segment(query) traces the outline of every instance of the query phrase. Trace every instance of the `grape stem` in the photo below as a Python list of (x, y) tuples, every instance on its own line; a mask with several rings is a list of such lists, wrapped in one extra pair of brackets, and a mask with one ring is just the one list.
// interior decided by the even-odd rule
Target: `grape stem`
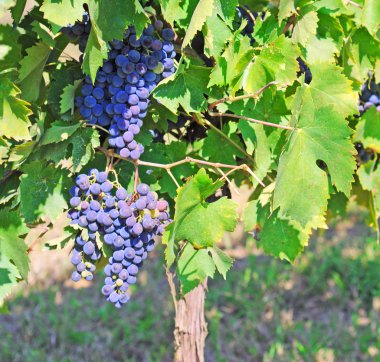
[(359, 4), (351, 0), (344, 0), (344, 1), (346, 5), (349, 4), (350, 4), (357, 7), (362, 9), (362, 6)]
[[(263, 121), (248, 117), (232, 114), (223, 113), (217, 112), (213, 112), (213, 109), (219, 104), (227, 102), (234, 102), (245, 99), (255, 99), (267, 89), (271, 86), (279, 83), (275, 81), (272, 81), (267, 84), (256, 92), (254, 93), (233, 97), (231, 96), (227, 96), (215, 101), (208, 106), (208, 114), (212, 117), (226, 117), (246, 120), (251, 122), (282, 129), (290, 130), (294, 130), (294, 127), (282, 125), (274, 123)], [(210, 126), (211, 128), (211, 124), (207, 124)], [(246, 152), (242, 151), (246, 154)]]
[(208, 111), (209, 115), (213, 117), (227, 117), (231, 118), (240, 119), (259, 124), (287, 130), (295, 130), (295, 128), (290, 126), (287, 126), (259, 120), (248, 117), (232, 114), (213, 112)]
[(139, 179), (139, 174), (138, 165), (139, 164), (135, 163), (135, 168), (134, 185), (134, 192), (136, 195), (137, 191), (137, 186)]
[(251, 169), (248, 165), (244, 164), (239, 165), (235, 165), (225, 164), (217, 162), (211, 162), (190, 157), (186, 157), (181, 160), (167, 164), (155, 163), (146, 161), (138, 160), (134, 161), (114, 153), (114, 151), (107, 149), (103, 147), (99, 147), (96, 149), (103, 153), (108, 157), (112, 155), (116, 158), (121, 159), (134, 164), (134, 165), (158, 168), (161, 168), (166, 170), (170, 170), (175, 167), (187, 163), (193, 163), (207, 166), (215, 168), (226, 168), (236, 170), (242, 170), (247, 172), (261, 185), (265, 188), (265, 185)]
[(198, 123), (202, 125), (206, 124), (208, 126), (214, 130), (216, 132), (228, 142), (230, 143), (237, 149), (242, 153), (252, 162), (254, 162), (254, 160), (250, 154), (249, 154), (241, 147), (218, 128), (215, 126), (209, 121), (194, 114), (193, 119)]
[(83, 122), (84, 127), (95, 128), (97, 128), (107, 133), (108, 135), (109, 133), (109, 131), (103, 127), (96, 124), (89, 124), (84, 122), (84, 124)]
[(215, 108), (218, 104), (228, 102), (235, 102), (243, 99), (252, 98), (256, 98), (260, 95), (268, 88), (273, 85), (277, 85), (279, 83), (275, 81), (271, 81), (273, 82), (270, 82), (260, 89), (257, 92), (239, 96), (234, 97), (230, 96), (227, 96), (215, 101), (208, 106), (208, 110), (211, 111)]
[(226, 173), (221, 169), (220, 168), (216, 168), (222, 176), (220, 179), (221, 180), (225, 179), (233, 191), (239, 195), (240, 195), (240, 193), (237, 188), (233, 185), (231, 181), (228, 177), (228, 175), (235, 171), (235, 169), (230, 170)]
[(166, 170), (168, 174), (172, 179), (175, 184), (176, 184), (177, 188), (181, 187), (180, 186), (173, 174), (170, 169), (166, 169)]

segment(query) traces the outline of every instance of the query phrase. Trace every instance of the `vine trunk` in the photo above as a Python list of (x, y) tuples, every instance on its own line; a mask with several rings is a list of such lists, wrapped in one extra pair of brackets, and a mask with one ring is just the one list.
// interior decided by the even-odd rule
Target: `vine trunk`
[(175, 351), (174, 362), (204, 362), (204, 354), (205, 340), (207, 336), (207, 324), (205, 320), (204, 309), (204, 305), (207, 288), (207, 280), (206, 280), (175, 303), (176, 310), (174, 336), (174, 345)]

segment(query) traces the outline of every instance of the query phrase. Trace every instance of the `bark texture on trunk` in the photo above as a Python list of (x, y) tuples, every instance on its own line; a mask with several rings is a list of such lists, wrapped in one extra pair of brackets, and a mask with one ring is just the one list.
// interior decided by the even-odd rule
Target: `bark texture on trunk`
[(175, 319), (174, 340), (175, 355), (174, 358), (175, 362), (204, 362), (204, 353), (205, 341), (207, 334), (207, 324), (205, 320), (204, 309), (204, 305), (207, 288), (207, 280), (206, 280), (189, 293), (185, 295), (185, 297), (175, 302), (176, 315)]

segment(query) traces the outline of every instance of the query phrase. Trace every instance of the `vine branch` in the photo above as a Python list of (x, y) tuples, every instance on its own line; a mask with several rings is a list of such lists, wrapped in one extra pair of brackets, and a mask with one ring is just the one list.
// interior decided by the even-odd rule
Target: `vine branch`
[(237, 170), (242, 170), (247, 172), (261, 185), (265, 188), (265, 185), (251, 169), (247, 164), (235, 165), (225, 164), (217, 162), (212, 162), (198, 159), (190, 157), (186, 157), (181, 160), (167, 164), (155, 163), (146, 161), (138, 160), (134, 161), (123, 157), (117, 154), (112, 150), (107, 149), (103, 147), (98, 147), (97, 149), (108, 157), (112, 156), (119, 159), (124, 160), (137, 166), (144, 166), (157, 168), (161, 168), (166, 170), (170, 170), (175, 167), (187, 163), (192, 163), (199, 164), (215, 168), (225, 168), (236, 171)]

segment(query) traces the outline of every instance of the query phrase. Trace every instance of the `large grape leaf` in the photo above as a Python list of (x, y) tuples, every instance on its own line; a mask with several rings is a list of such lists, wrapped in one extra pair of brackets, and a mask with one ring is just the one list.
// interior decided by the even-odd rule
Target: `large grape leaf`
[(68, 85), (73, 84), (76, 80), (83, 79), (83, 74), (79, 64), (76, 62), (71, 61), (69, 62), (65, 62), (62, 66), (51, 73), (51, 82), (48, 89), (47, 98), (48, 104), (50, 108), (56, 115), (57, 119), (60, 112), (60, 104), (61, 98), (63, 91)]
[(21, 93), (20, 89), (4, 76), (0, 76), (0, 131), (1, 135), (7, 138), (12, 138), (17, 141), (30, 139), (29, 128), (31, 124), (29, 120), (28, 116), (32, 114), (31, 110), (29, 108), (29, 103), (18, 98), (19, 94)]
[(371, 34), (375, 36), (380, 27), (380, 8), (378, 0), (365, 0), (364, 3), (361, 20), (362, 25), (366, 27)]
[(62, 114), (68, 111), (72, 114), (74, 111), (74, 100), (76, 91), (78, 87), (82, 82), (81, 80), (77, 80), (72, 84), (70, 84), (65, 87), (61, 96), (60, 107), (60, 111)]
[(20, 34), (18, 30), (9, 25), (0, 25), (0, 69), (14, 68), (19, 61), (21, 57), (21, 46), (19, 42), (19, 38)]
[(220, 240), (226, 231), (233, 231), (237, 224), (238, 215), (236, 210), (237, 206), (233, 201), (224, 197), (212, 203), (206, 201), (207, 197), (213, 194), (222, 186), (223, 182), (219, 181), (213, 182), (204, 169), (202, 169), (182, 187), (178, 190), (178, 194), (176, 200), (176, 209), (170, 238), (175, 241), (187, 240), (193, 245), (198, 248), (211, 246)]
[(178, 106), (181, 105), (186, 112), (200, 112), (206, 109), (207, 101), (204, 94), (208, 94), (207, 85), (209, 80), (210, 68), (203, 67), (190, 64), (186, 67), (183, 63), (174, 75), (161, 82), (156, 88), (154, 92), (154, 97), (172, 112), (176, 113)]
[(204, 52), (207, 56), (212, 56), (215, 58), (217, 58), (223, 50), (225, 44), (232, 36), (232, 32), (226, 23), (221, 19), (220, 14), (220, 9), (218, 9), (216, 2), (213, 9), (212, 16), (208, 16), (202, 30), (204, 35), (204, 39), (205, 43)]
[(2, 306), (5, 297), (7, 297), (11, 291), (13, 287), (17, 285), (17, 280), (21, 278), (21, 277), (17, 268), (0, 250), (0, 306)]
[(74, 125), (66, 127), (63, 131), (63, 137), (70, 135), (67, 139), (63, 140), (61, 135), (59, 135), (59, 128), (63, 123), (55, 123), (55, 127), (49, 132), (47, 138), (43, 138), (42, 156), (47, 160), (51, 160), (58, 163), (65, 159), (72, 158), (73, 167), (75, 171), (80, 166), (86, 165), (94, 155), (94, 149), (100, 145), (99, 138), (99, 134), (96, 129), (88, 128), (80, 128), (71, 134), (73, 130), (75, 126)]
[(209, 277), (213, 277), (216, 269), (215, 264), (207, 249), (202, 249), (196, 250), (189, 242), (187, 244), (182, 252), (178, 261), (177, 269), (178, 277), (181, 283), (181, 293), (184, 295), (189, 292), (202, 282), (205, 278)]
[(12, 261), (17, 268), (22, 278), (26, 279), (29, 269), (29, 261), (27, 251), (27, 246), (19, 236), (27, 233), (28, 229), (18, 213), (7, 209), (0, 209), (0, 254), (3, 254), (8, 260)]
[(44, 18), (48, 20), (53, 26), (53, 31), (58, 32), (61, 27), (65, 27), (69, 24), (74, 24), (76, 20), (80, 18), (83, 12), (83, 4), (87, 1), (75, 0), (76, 1), (70, 0), (44, 0), (40, 10), (44, 13)]
[(125, 30), (129, 25), (133, 24), (138, 34), (141, 34), (148, 20), (148, 17), (143, 8), (138, 0), (131, 0), (126, 4), (125, 0), (115, 0), (110, 4), (109, 0), (91, 0), (89, 3), (89, 11), (92, 22), (96, 24), (97, 34), (104, 41), (110, 41), (116, 39), (122, 39)]
[[(244, 149), (239, 138), (236, 134), (237, 126), (236, 122), (228, 122), (223, 128), (220, 133), (213, 129), (209, 129), (207, 132), (207, 138), (204, 139), (203, 145), (201, 149), (201, 153), (202, 157), (207, 159), (213, 162), (219, 162), (228, 164), (232, 164), (236, 163), (236, 157), (244, 158), (245, 154), (240, 150), (244, 150)], [(223, 137), (222, 133), (223, 134), (227, 137)]]
[(166, 21), (173, 25), (174, 25), (175, 20), (177, 22), (186, 18), (187, 14), (186, 15), (186, 11), (183, 7), (187, 5), (185, 1), (171, 0), (161, 0), (160, 3), (163, 16)]
[(67, 122), (59, 121), (57, 121), (52, 124), (50, 128), (46, 130), (41, 141), (41, 145), (46, 145), (48, 144), (61, 142), (66, 140), (76, 132), (80, 126), (79, 122), (78, 124), (68, 125)]
[(189, 243), (187, 243), (181, 253), (177, 265), (177, 269), (178, 277), (181, 283), (181, 292), (183, 295), (189, 292), (193, 289), (208, 277), (213, 277), (216, 269), (226, 279), (226, 274), (233, 264), (233, 260), (219, 249), (217, 247), (202, 249), (196, 249)]
[(99, 38), (97, 31), (93, 23), (92, 26), (85, 50), (83, 62), (83, 71), (90, 76), (93, 81), (95, 80), (97, 72), (99, 68), (103, 63), (103, 59), (107, 58), (107, 46), (106, 42)]
[(19, 200), (20, 198), (20, 208), (21, 212), (25, 218), (26, 222), (33, 222), (47, 215), (50, 220), (55, 220), (63, 211), (67, 206), (65, 198), (68, 186), (68, 172), (41, 161), (35, 161), (22, 167), (24, 173), (21, 177)]
[(361, 84), (368, 76), (368, 72), (374, 68), (380, 56), (380, 43), (377, 39), (373, 38), (365, 28), (359, 28), (350, 33), (345, 41), (343, 51), (343, 56), (342, 56), (345, 73)]
[(192, 15), (192, 17), (184, 38), (182, 42), (182, 48), (185, 48), (195, 36), (197, 32), (201, 30), (203, 25), (205, 22), (207, 17), (212, 15), (213, 9), (214, 0), (199, 0), (199, 1)]
[[(371, 160), (365, 164), (360, 167), (357, 172), (362, 188), (370, 192), (368, 203), (368, 205), (364, 205), (369, 208), (370, 214), (372, 218), (372, 225), (377, 232), (378, 242), (380, 238), (380, 179), (380, 167), (375, 168), (376, 160)], [(364, 198), (360, 200), (361, 202)]]
[(235, 36), (235, 37), (228, 39), (228, 45), (221, 56), (217, 57), (216, 61), (216, 65), (213, 69), (210, 76), (209, 87), (216, 85), (222, 86), (233, 85), (237, 82), (242, 73), (253, 58), (254, 52), (250, 43), (250, 39), (247, 37)]
[(244, 71), (238, 84), (248, 93), (253, 93), (272, 81), (276, 81), (281, 85), (290, 85), (297, 77), (297, 72), (299, 68), (296, 58), (300, 55), (300, 51), (296, 45), (292, 43), (291, 39), (287, 38), (282, 35), (273, 42), (264, 46), (263, 50), (248, 65)]
[(274, 194), (274, 208), (280, 207), (280, 214), (297, 221), (304, 227), (309, 226), (316, 227), (324, 225), (323, 216), (326, 209), (329, 195), (327, 173), (317, 166), (317, 161), (321, 160), (326, 164), (332, 182), (337, 190), (349, 195), (355, 167), (355, 161), (353, 156), (355, 150), (350, 140), (351, 131), (345, 119), (347, 115), (355, 110), (356, 102), (355, 95), (350, 88), (350, 82), (340, 73), (338, 68), (333, 65), (323, 64), (313, 68), (313, 79), (310, 85), (304, 85), (297, 91), (293, 106), (293, 116), (292, 123), (296, 129), (290, 133), (288, 142), (280, 159)]
[(259, 245), (261, 245), (265, 253), (293, 262), (298, 255), (303, 251), (303, 246), (301, 239), (300, 232), (286, 220), (280, 218), (278, 210), (276, 210), (267, 220), (263, 226), (260, 235), (262, 236)]
[(19, 78), (20, 86), (22, 93), (24, 99), (31, 102), (36, 101), (39, 97), (40, 89), (40, 85), (43, 80), (42, 77), (42, 73), (51, 51), (51, 47), (50, 47), (44, 43), (40, 42), (26, 50), (27, 55), (20, 61)]
[(377, 111), (375, 107), (371, 107), (361, 116), (361, 120), (358, 122), (356, 130), (355, 139), (356, 142), (361, 142), (365, 148), (369, 148), (373, 149), (376, 153), (380, 154), (380, 112)]
[(317, 12), (313, 6), (309, 5), (310, 6), (305, 6), (300, 9), (300, 13), (296, 20), (292, 35), (292, 38), (303, 46), (306, 47), (310, 40), (315, 36), (317, 32), (318, 18)]

